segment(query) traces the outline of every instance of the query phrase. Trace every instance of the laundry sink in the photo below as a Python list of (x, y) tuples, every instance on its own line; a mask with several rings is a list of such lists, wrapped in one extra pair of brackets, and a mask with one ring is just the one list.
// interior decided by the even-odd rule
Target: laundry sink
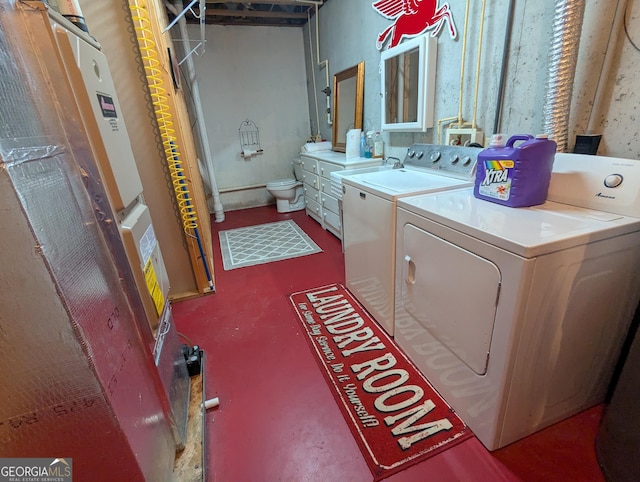
[(346, 176), (352, 176), (360, 174), (383, 172), (392, 170), (392, 166), (388, 164), (381, 164), (383, 165), (374, 166), (331, 172), (331, 194), (339, 200), (342, 200), (343, 193), (342, 186), (342, 179)]
[[(450, 177), (442, 176), (422, 170), (401, 168), (378, 172), (360, 173), (349, 177), (355, 182), (384, 190), (390, 193), (404, 193), (422, 190), (428, 188), (435, 188), (449, 186), (454, 182)], [(462, 184), (465, 181), (458, 181)]]

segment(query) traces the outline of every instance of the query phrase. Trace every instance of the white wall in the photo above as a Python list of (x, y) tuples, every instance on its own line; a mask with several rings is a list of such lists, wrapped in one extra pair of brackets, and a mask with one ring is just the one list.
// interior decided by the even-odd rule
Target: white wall
[[(588, 126), (590, 115), (594, 117), (595, 130), (603, 136), (600, 146), (599, 154), (636, 159), (640, 159), (640, 78), (640, 51), (636, 49), (625, 35), (623, 26), (613, 33), (611, 27), (615, 14), (616, 2), (609, 0), (588, 0), (585, 12), (585, 17), (578, 61), (579, 67), (575, 80), (574, 97), (570, 121), (576, 132), (583, 133)], [(640, 2), (629, 0), (626, 15), (627, 28), (630, 37), (638, 48), (640, 46)], [(602, 101), (601, 108), (591, 112), (596, 94), (596, 86), (601, 75)], [(613, 45), (610, 71), (601, 71), (607, 47)]]
[[(268, 204), (274, 201), (264, 188), (237, 189), (249, 186), (262, 186), (268, 182), (293, 176), (292, 159), (297, 155), (309, 136), (310, 131), (302, 28), (208, 26), (206, 28), (206, 52), (194, 59), (216, 179), (224, 209), (229, 210)], [(247, 160), (240, 156), (239, 128), (246, 119), (254, 121), (258, 128), (261, 146), (264, 152)], [(191, 39), (200, 39), (199, 26), (188, 26)]]
[[(515, 2), (513, 30), (507, 69), (508, 74), (498, 130), (504, 133), (541, 133), (544, 125), (543, 108), (545, 101), (549, 53), (556, 1), (543, 0), (539, 2)], [(375, 46), (377, 34), (392, 23), (372, 9), (372, 0), (329, 0), (319, 11), (320, 60), (328, 60), (331, 85), (333, 74), (365, 60), (365, 76), (364, 128), (376, 130), (380, 125), (380, 86), (379, 65), (380, 53)], [(473, 108), (482, 2), (470, 2), (470, 19), (468, 29), (462, 109), (464, 121), (471, 121), (475, 115), (478, 126), (488, 135), (492, 134), (496, 117), (498, 87), (505, 37), (507, 0), (487, 1), (478, 82), (478, 101)], [(640, 56), (625, 37), (620, 28), (618, 45), (614, 53), (613, 71), (606, 80), (604, 110), (598, 118), (597, 129), (604, 135), (598, 154), (640, 159), (640, 139), (637, 122), (639, 101), (637, 91)], [(587, 1), (569, 128), (570, 149), (577, 133), (584, 133), (593, 102), (593, 96), (599, 75), (616, 4), (610, 0)], [(450, 0), (449, 4), (458, 30), (458, 38), (453, 42), (444, 27), (438, 39), (438, 54), (435, 111), (435, 120), (458, 115), (460, 108), (460, 85), (466, 1)], [(310, 24), (304, 27), (307, 60), (311, 49), (314, 58), (308, 64), (314, 66), (320, 115), (319, 132), (327, 139), (331, 139), (331, 127), (322, 113), (326, 105), (325, 95), (321, 91), (326, 85), (326, 72), (317, 67), (315, 44), (316, 19), (312, 18)], [(412, 142), (437, 142), (437, 127), (424, 133), (401, 133), (385, 134), (387, 154), (402, 157)], [(629, 1), (628, 27), (631, 37), (640, 43), (640, 5)], [(318, 130), (313, 85), (309, 90), (311, 125), (314, 133)], [(309, 32), (314, 43), (310, 50)]]

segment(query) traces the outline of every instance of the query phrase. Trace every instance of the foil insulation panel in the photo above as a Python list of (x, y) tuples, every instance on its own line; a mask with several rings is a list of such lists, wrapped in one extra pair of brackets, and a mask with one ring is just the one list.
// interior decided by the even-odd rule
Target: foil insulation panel
[(189, 411), (190, 391), (191, 382), (187, 367), (186, 360), (173, 318), (170, 304), (166, 302), (161, 318), (154, 350), (154, 358), (163, 384), (168, 394), (175, 422), (174, 429), (178, 450), (184, 449), (187, 437), (187, 428)]
[(59, 64), (43, 4), (0, 0), (0, 145), (0, 262), (3, 266), (0, 281), (0, 390), (4, 396), (0, 408), (0, 453), (5, 457), (71, 457), (77, 480), (170, 480), (175, 452), (169, 404), (154, 362), (146, 320), (140, 318), (141, 304), (132, 277), (117, 228)]

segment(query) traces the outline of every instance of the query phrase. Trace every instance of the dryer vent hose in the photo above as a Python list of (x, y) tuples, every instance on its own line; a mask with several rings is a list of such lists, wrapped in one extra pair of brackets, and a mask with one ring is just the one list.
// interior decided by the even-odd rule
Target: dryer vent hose
[(578, 51), (585, 7), (585, 0), (556, 0), (553, 29), (553, 35), (549, 58), (548, 78), (544, 111), (544, 133), (548, 134), (556, 141), (558, 152), (566, 152), (568, 147), (568, 122), (573, 89), (573, 85), (576, 69)]

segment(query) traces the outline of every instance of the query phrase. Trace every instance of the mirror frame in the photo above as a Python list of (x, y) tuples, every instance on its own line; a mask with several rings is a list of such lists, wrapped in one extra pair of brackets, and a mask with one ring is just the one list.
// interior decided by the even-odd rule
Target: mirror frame
[[(380, 69), (381, 77), (381, 131), (424, 132), (429, 128), (433, 127), (433, 122), (435, 95), (435, 75), (437, 55), (437, 39), (424, 34), (400, 44), (381, 53)], [(418, 48), (419, 65), (418, 69), (417, 120), (409, 122), (390, 122), (386, 117), (386, 106), (388, 94), (386, 87), (386, 61)]]
[(334, 75), (333, 90), (334, 97), (333, 102), (332, 148), (333, 151), (346, 152), (346, 135), (344, 142), (339, 142), (338, 137), (338, 130), (340, 111), (339, 99), (340, 95), (340, 82), (354, 78), (356, 79), (355, 106), (355, 113), (353, 121), (353, 129), (362, 129), (363, 121), (364, 83), (364, 61), (363, 61), (352, 67), (339, 72)]

